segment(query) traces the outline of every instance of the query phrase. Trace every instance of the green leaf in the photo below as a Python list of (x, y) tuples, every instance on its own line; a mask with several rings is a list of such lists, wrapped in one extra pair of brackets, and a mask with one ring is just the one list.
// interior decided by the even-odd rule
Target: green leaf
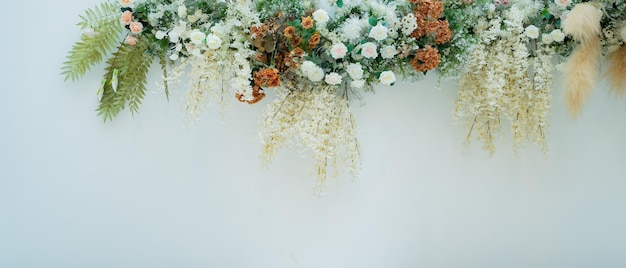
[(376, 26), (378, 22), (378, 19), (374, 17), (370, 17), (368, 21), (371, 26)]
[(101, 62), (106, 54), (117, 45), (123, 28), (119, 24), (119, 13), (116, 5), (109, 3), (103, 3), (94, 9), (88, 9), (84, 16), (80, 16), (82, 21), (78, 24), (82, 29), (93, 28), (95, 34), (92, 38), (84, 34), (81, 38), (72, 48), (69, 52), (66, 60), (61, 69), (61, 75), (64, 75), (66, 81), (70, 79), (74, 81), (79, 79), (94, 65)]

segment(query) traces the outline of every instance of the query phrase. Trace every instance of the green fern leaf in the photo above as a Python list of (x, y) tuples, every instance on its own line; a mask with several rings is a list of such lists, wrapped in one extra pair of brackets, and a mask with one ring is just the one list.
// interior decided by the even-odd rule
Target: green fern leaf
[[(114, 53), (112, 58), (107, 61), (106, 73), (104, 78), (107, 82), (102, 90), (104, 90), (100, 105), (98, 109), (98, 115), (103, 116), (104, 121), (111, 120), (121, 112), (127, 104), (132, 114), (137, 113), (142, 100), (145, 95), (148, 71), (154, 57), (145, 52), (148, 46), (147, 40), (141, 38), (136, 46), (132, 46), (124, 44)], [(115, 72), (119, 73), (117, 80), (117, 89), (115, 90), (112, 82)]]
[(119, 11), (115, 4), (107, 2), (95, 7), (94, 9), (88, 9), (83, 16), (80, 16), (82, 21), (78, 24), (82, 29), (93, 28), (95, 33), (94, 37), (83, 36), (72, 48), (68, 54), (67, 59), (63, 64), (61, 70), (61, 74), (65, 76), (66, 81), (70, 79), (74, 81), (79, 79), (94, 65), (101, 62), (103, 58), (119, 41), (120, 35), (123, 29), (119, 23)]

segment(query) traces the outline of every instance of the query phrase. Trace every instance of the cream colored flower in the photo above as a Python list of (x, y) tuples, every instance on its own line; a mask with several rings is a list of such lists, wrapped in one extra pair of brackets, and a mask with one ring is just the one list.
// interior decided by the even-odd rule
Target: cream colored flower
[(564, 41), (565, 37), (565, 34), (559, 29), (554, 29), (550, 34), (550, 35), (554, 41), (559, 43)]
[(394, 57), (397, 53), (397, 51), (396, 47), (392, 45), (388, 45), (388, 46), (383, 47), (381, 51), (381, 57), (385, 59), (390, 59)]
[(350, 87), (357, 88), (363, 88), (365, 84), (365, 81), (363, 80), (356, 80), (352, 81), (350, 85), (352, 86)]
[(377, 41), (381, 41), (387, 38), (387, 28), (379, 23), (376, 26), (372, 27), (371, 31), (370, 29), (369, 37), (374, 39)]
[(350, 77), (354, 80), (360, 80), (363, 76), (364, 70), (363, 72), (362, 65), (359, 63), (352, 63), (347, 66), (346, 71)]
[(329, 16), (327, 12), (326, 11), (322, 9), (319, 9), (312, 13), (313, 18), (317, 23), (321, 24), (325, 24), (329, 20)]
[(378, 57), (377, 47), (375, 43), (369, 42), (367, 42), (361, 46), (361, 54), (364, 58), (368, 58), (373, 59), (377, 57)]
[(539, 37), (540, 31), (539, 33), (539, 28), (533, 25), (529, 25), (529, 26), (525, 28), (524, 34), (528, 37), (532, 39), (535, 39)]
[(348, 50), (346, 46), (342, 43), (340, 43), (333, 45), (333, 47), (331, 49), (331, 56), (335, 59), (339, 59), (343, 58), (347, 54)]
[(192, 43), (196, 45), (201, 45), (206, 37), (206, 34), (196, 29), (197, 30), (193, 30), (190, 34), (189, 37)]
[(380, 83), (387, 85), (391, 85), (392, 84), (396, 81), (396, 77), (394, 73), (391, 71), (385, 71), (381, 73), (379, 77)]
[(569, 6), (572, 2), (571, 0), (554, 0), (554, 2), (557, 6), (565, 8), (565, 7)]
[(550, 44), (554, 41), (551, 35), (552, 34), (545, 34), (545, 33), (541, 35), (541, 39), (542, 43), (546, 44)]
[(155, 38), (159, 40), (161, 40), (167, 35), (166, 32), (160, 30), (155, 33)]
[(129, 27), (132, 33), (137, 34), (141, 33), (143, 29), (143, 24), (140, 22), (132, 22)]
[(222, 42), (221, 38), (213, 34), (211, 34), (206, 37), (206, 42), (207, 46), (211, 49), (217, 49), (221, 46)]
[(325, 78), (325, 82), (330, 85), (337, 85), (341, 83), (342, 79), (341, 75), (335, 72), (330, 72), (332, 73), (326, 74)]

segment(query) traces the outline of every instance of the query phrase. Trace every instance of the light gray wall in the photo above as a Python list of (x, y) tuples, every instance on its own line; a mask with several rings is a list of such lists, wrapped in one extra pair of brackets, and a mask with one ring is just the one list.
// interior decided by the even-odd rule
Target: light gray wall
[[(99, 2), (74, 0), (65, 2), (25, 1), (8, 7), (0, 19), (4, 28), (1, 53), (0, 128), (0, 267), (426, 267), (626, 267), (626, 100), (612, 98), (604, 87), (594, 93), (581, 118), (575, 122), (568, 118), (561, 97), (562, 89), (555, 89), (549, 138), (550, 153), (546, 159), (535, 146), (523, 150), (515, 158), (509, 137), (498, 143), (498, 152), (490, 159), (476, 141), (465, 151), (462, 145), (465, 130), (452, 117), (457, 86), (452, 81), (435, 90), (436, 78), (432, 75), (422, 82), (378, 88), (376, 95), (365, 95), (366, 106), (353, 109), (360, 125), (364, 162), (363, 175), (354, 182), (348, 176), (329, 182), (327, 194), (320, 199), (312, 194), (314, 179), (307, 174), (313, 162), (294, 151), (282, 151), (268, 171), (259, 164), (260, 145), (256, 130), (259, 114), (270, 99), (252, 107), (231, 101), (222, 119), (214, 106), (195, 127), (183, 128), (180, 92), (167, 102), (163, 94), (148, 94), (139, 115), (132, 118), (126, 111), (112, 123), (103, 124), (93, 111), (97, 106), (96, 92), (104, 65), (98, 66), (78, 83), (64, 83), (58, 73), (68, 49), (78, 39), (77, 14)], [(151, 81), (158, 81), (158, 71), (154, 68)]]

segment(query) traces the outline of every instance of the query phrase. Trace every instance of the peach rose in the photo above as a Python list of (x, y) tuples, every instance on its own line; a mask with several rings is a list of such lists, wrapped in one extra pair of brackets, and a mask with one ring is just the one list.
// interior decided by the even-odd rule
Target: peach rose
[(289, 26), (285, 28), (283, 32), (284, 36), (290, 39), (291, 38), (293, 37), (295, 32), (296, 32), (296, 28), (293, 26)]
[(125, 25), (129, 25), (132, 21), (134, 17), (133, 16), (132, 12), (127, 10), (128, 11), (123, 12), (121, 16), (121, 22)]
[(321, 37), (320, 35), (316, 33), (317, 34), (312, 35), (309, 40), (309, 46), (310, 46), (314, 47), (318, 45), (321, 39)]
[(132, 46), (136, 45), (138, 41), (138, 38), (134, 36), (130, 35), (125, 38), (125, 43)]
[(119, 1), (122, 7), (126, 7), (130, 6), (130, 5), (132, 2), (132, 0), (121, 0)]
[(143, 24), (139, 22), (132, 22), (129, 27), (132, 33), (137, 34), (141, 33), (143, 29)]

